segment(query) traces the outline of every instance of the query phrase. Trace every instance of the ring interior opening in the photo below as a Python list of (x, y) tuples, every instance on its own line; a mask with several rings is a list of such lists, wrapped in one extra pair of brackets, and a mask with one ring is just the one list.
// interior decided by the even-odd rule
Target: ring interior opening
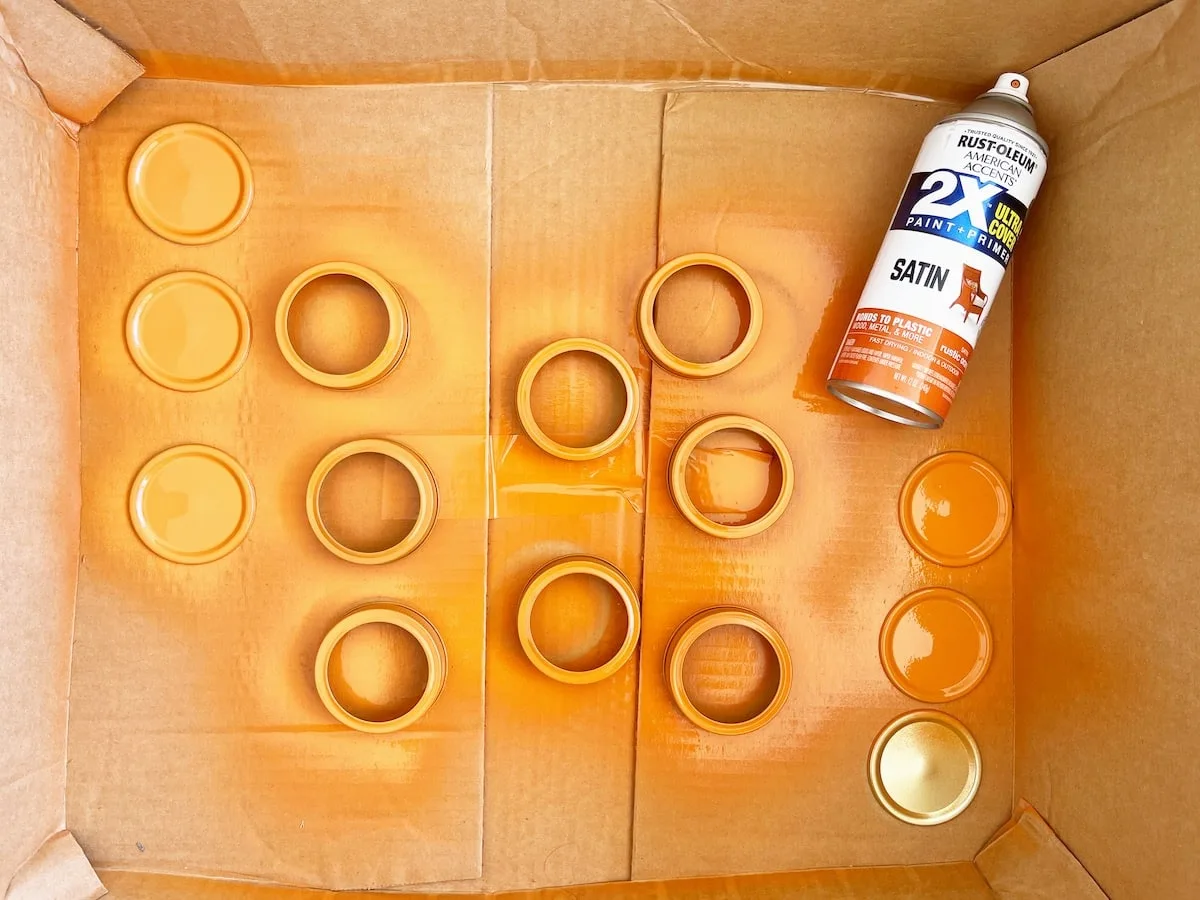
[(564, 576), (550, 583), (537, 598), (531, 610), (531, 633), (538, 650), (554, 665), (573, 672), (589, 671), (600, 667), (616, 656), (625, 641), (629, 623), (628, 613), (617, 591), (603, 579), (587, 574), (576, 573)]
[(689, 648), (683, 662), (683, 684), (686, 695), (701, 714), (717, 722), (731, 725), (746, 722), (762, 713), (769, 705), (779, 689), (781, 676), (779, 660), (771, 644), (759, 632), (742, 625), (731, 624), (716, 627), (702, 634)]
[(361, 625), (351, 630), (336, 643), (331, 654), (328, 669), (330, 690), (337, 702), (351, 715), (368, 722), (382, 722), (396, 719), (410, 711), (419, 701), (426, 689), (429, 676), (428, 660), (420, 643), (410, 632), (393, 624), (377, 622)]
[(369, 553), (384, 551), (400, 543), (413, 530), (420, 508), (420, 495), (417, 483), (410, 471), (395, 459), (380, 453), (368, 452), (352, 455), (336, 464), (323, 481), (318, 498), (319, 515), (330, 535), (344, 547), (356, 552)]
[(381, 296), (371, 285), (359, 278), (346, 274), (329, 274), (317, 278), (305, 285), (297, 294), (289, 311), (287, 329), (293, 347), (304, 362), (320, 372), (336, 375), (350, 374), (365, 368), (383, 352), (389, 330), (388, 310)]
[(729, 355), (745, 338), (750, 326), (750, 302), (744, 290), (735, 277), (719, 268), (708, 265), (697, 265), (685, 268), (669, 277), (658, 292), (653, 311), (655, 330), (668, 350), (683, 360), (699, 363), (713, 363)]
[(531, 386), (531, 408), (536, 422), (546, 435), (558, 443), (573, 448), (589, 447), (603, 442), (618, 429), (627, 409), (627, 396), (620, 374), (609, 361), (594, 353), (583, 351), (571, 351), (552, 358), (537, 374)]
[(764, 516), (779, 498), (783, 483), (782, 464), (774, 449), (764, 438), (743, 429), (723, 429), (703, 438), (688, 459), (685, 471), (685, 489), (691, 501), (705, 517), (717, 524), (732, 526), (746, 525)]

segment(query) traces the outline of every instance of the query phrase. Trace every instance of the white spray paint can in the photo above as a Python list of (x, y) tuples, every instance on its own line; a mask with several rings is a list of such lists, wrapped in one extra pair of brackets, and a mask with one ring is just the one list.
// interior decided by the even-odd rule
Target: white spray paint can
[(940, 121), (925, 139), (832, 368), (826, 387), (833, 395), (851, 405), (894, 422), (925, 428), (942, 426), (996, 296), (1028, 212), (1045, 175), (1049, 148), (1038, 133), (1027, 97), (1028, 80), (1020, 74), (1005, 73), (993, 88), (961, 111)]

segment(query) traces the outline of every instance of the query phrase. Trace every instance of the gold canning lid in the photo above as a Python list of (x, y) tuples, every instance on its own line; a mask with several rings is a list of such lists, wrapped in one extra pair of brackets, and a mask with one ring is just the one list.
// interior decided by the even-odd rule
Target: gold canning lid
[(137, 535), (150, 550), (167, 560), (187, 564), (208, 563), (227, 555), (243, 541), (251, 526), (255, 511), (255, 494), (248, 476), (240, 464), (227, 453), (207, 445), (189, 444), (174, 447), (159, 453), (145, 464), (132, 483), (129, 499), (130, 520)]
[(208, 390), (232, 378), (244, 364), (249, 354), (251, 330), (249, 317), (244, 303), (234, 289), (219, 279), (201, 272), (183, 271), (161, 276), (144, 287), (132, 303), (126, 319), (126, 344), (133, 361), (145, 375), (162, 386), (178, 391), (193, 392)]
[[(781, 711), (789, 696), (792, 677), (792, 663), (790, 653), (782, 637), (776, 629), (751, 610), (730, 606), (721, 606), (707, 609), (697, 613), (682, 623), (671, 638), (667, 648), (665, 661), (667, 685), (676, 705), (686, 718), (702, 729), (720, 735), (740, 735), (752, 732), (766, 725)], [(684, 680), (684, 663), (690, 649), (703, 634), (725, 625), (735, 625), (751, 629), (766, 639), (776, 656), (779, 670), (779, 682), (774, 694), (766, 706), (750, 719), (736, 722), (719, 721), (702, 713), (686, 692)]]
[(133, 209), (146, 226), (162, 237), (179, 244), (192, 245), (211, 243), (227, 236), (239, 227), (249, 212), (253, 198), (253, 181), (249, 162), (241, 149), (229, 136), (207, 125), (186, 122), (166, 126), (147, 137), (133, 154), (127, 174), (127, 190)]
[[(795, 474), (790, 455), (781, 437), (773, 430), (757, 420), (742, 415), (724, 414), (704, 419), (690, 427), (677, 442), (668, 463), (668, 484), (671, 496), (680, 513), (698, 529), (715, 537), (727, 539), (750, 537), (766, 530), (784, 514), (794, 490)], [(771, 507), (759, 518), (741, 525), (729, 525), (716, 522), (704, 515), (689, 495), (686, 482), (687, 469), (690, 458), (704, 439), (721, 430), (744, 430), (765, 440), (771, 448), (779, 461), (782, 472), (782, 481), (778, 495)]]
[[(747, 358), (761, 334), (763, 323), (763, 304), (758, 288), (746, 270), (731, 260), (713, 253), (701, 252), (682, 255), (665, 263), (653, 274), (642, 293), (638, 309), (638, 328), (642, 342), (652, 359), (662, 367), (684, 377), (693, 378), (708, 378), (728, 372)], [(749, 306), (749, 323), (745, 334), (737, 346), (727, 355), (713, 362), (696, 362), (685, 360), (669, 350), (658, 335), (654, 322), (654, 310), (658, 294), (665, 283), (671, 276), (686, 268), (695, 266), (709, 266), (722, 270), (736, 279), (746, 295)]]
[(874, 742), (869, 760), (869, 778), (872, 789), (881, 805), (896, 818), (914, 825), (937, 825), (953, 819), (967, 808), (977, 793), (981, 778), (981, 758), (977, 743), (962, 723), (942, 712), (921, 710), (900, 716), (887, 725)]
[[(579, 555), (564, 557), (553, 561), (536, 572), (524, 589), (518, 608), (518, 634), (521, 645), (530, 662), (545, 675), (564, 684), (579, 685), (596, 683), (613, 675), (629, 661), (635, 650), (640, 636), (641, 624), (640, 605), (633, 586), (621, 571), (606, 561), (592, 557)], [(534, 606), (540, 596), (550, 584), (564, 577), (577, 574), (588, 575), (602, 580), (613, 588), (621, 600), (626, 612), (626, 633), (622, 644), (615, 654), (600, 666), (585, 670), (576, 670), (560, 667), (549, 660), (538, 647), (532, 632), (532, 615)]]
[[(520, 375), (517, 391), (517, 407), (520, 420), (529, 437), (542, 449), (553, 456), (572, 461), (584, 461), (598, 458), (612, 452), (624, 442), (632, 432), (639, 414), (641, 394), (634, 369), (615, 349), (597, 340), (585, 338), (569, 338), (556, 341), (542, 348), (529, 361)], [(576, 447), (559, 443), (548, 436), (535, 420), (532, 409), (532, 389), (535, 379), (545, 365), (558, 356), (575, 351), (592, 353), (610, 363), (620, 376), (626, 395), (626, 403), (624, 415), (612, 434), (599, 443), (590, 446)]]
[[(315, 681), (318, 694), (327, 711), (340, 722), (357, 731), (372, 734), (389, 734), (411, 726), (430, 710), (443, 690), (448, 672), (448, 659), (443, 641), (434, 626), (417, 611), (394, 603), (379, 601), (362, 606), (341, 619), (325, 636), (318, 650), (315, 665)], [(412, 635), (422, 648), (427, 662), (428, 674), (425, 689), (415, 705), (398, 717), (377, 721), (360, 718), (347, 710), (338, 699), (330, 681), (330, 667), (333, 654), (340, 641), (356, 628), (377, 623), (388, 624), (402, 629)]]
[(994, 466), (974, 454), (951, 450), (926, 459), (913, 470), (902, 487), (899, 500), (899, 518), (902, 531), (913, 548), (924, 557), (940, 565), (956, 567), (978, 563), (993, 553), (1003, 541), (1009, 529), (1012, 516), (1012, 500), (1007, 484)]
[[(405, 352), (410, 331), (407, 309), (399, 292), (383, 275), (364, 266), (349, 262), (339, 261), (318, 264), (299, 274), (286, 288), (276, 309), (275, 330), (278, 345), (283, 356), (295, 371), (309, 381), (320, 386), (337, 390), (355, 390), (365, 388), (383, 379), (396, 367)], [(331, 275), (346, 275), (364, 282), (374, 289), (384, 304), (388, 318), (388, 332), (381, 350), (375, 359), (357, 371), (349, 373), (330, 373), (315, 368), (302, 359), (292, 342), (288, 327), (292, 307), (301, 290), (317, 279)]]
[(899, 690), (917, 700), (932, 703), (943, 703), (961, 697), (973, 689), (986, 675), (992, 656), (992, 633), (986, 617), (976, 605), (959, 592), (941, 587), (933, 587), (914, 592), (901, 599), (887, 615), (880, 633), (879, 650), (881, 663), (888, 677)]
[[(389, 563), (411, 554), (426, 540), (434, 525), (438, 510), (438, 490), (434, 476), (426, 462), (413, 450), (394, 441), (378, 438), (353, 440), (333, 449), (317, 464), (309, 480), (306, 497), (306, 512), (314, 534), (329, 551), (349, 562), (368, 565)], [(352, 456), (367, 453), (381, 454), (396, 461), (411, 474), (418, 488), (419, 508), (413, 527), (398, 543), (378, 551), (361, 551), (345, 546), (334, 537), (324, 522), (320, 508), (320, 495), (326, 478), (339, 463)]]

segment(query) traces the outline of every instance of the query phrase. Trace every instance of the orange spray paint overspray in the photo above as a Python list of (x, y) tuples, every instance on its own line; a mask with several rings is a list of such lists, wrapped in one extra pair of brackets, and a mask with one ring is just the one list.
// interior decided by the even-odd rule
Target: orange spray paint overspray
[(1016, 73), (1005, 73), (993, 88), (960, 112), (944, 118), (926, 137), (829, 375), (826, 387), (833, 395), (855, 407), (894, 422), (924, 428), (938, 428), (944, 422), (995, 299), (1029, 209), (1046, 173), (1048, 146), (1038, 134), (1027, 97), (1028, 79)]

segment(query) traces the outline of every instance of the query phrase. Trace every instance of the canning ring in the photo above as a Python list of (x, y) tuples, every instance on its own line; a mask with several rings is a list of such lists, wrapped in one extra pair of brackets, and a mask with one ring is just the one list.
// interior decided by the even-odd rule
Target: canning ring
[[(732, 260), (712, 253), (701, 252), (686, 254), (675, 258), (662, 265), (651, 277), (644, 289), (638, 306), (638, 331), (645, 349), (658, 365), (681, 376), (689, 378), (708, 378), (728, 372), (746, 359), (760, 336), (763, 324), (763, 306), (760, 292), (748, 272)], [(722, 270), (736, 279), (746, 296), (749, 306), (749, 323), (745, 335), (729, 354), (713, 362), (697, 362), (685, 360), (669, 350), (658, 335), (654, 323), (654, 310), (658, 294), (667, 280), (679, 271), (694, 266), (708, 266)]]
[[(564, 557), (554, 560), (537, 571), (525, 587), (518, 608), (518, 636), (526, 656), (537, 669), (549, 677), (565, 684), (580, 685), (596, 683), (614, 674), (630, 660), (638, 643), (641, 627), (640, 605), (633, 586), (622, 572), (611, 564), (598, 558), (578, 555)], [(550, 584), (564, 577), (577, 574), (588, 575), (601, 579), (613, 588), (621, 600), (626, 612), (626, 634), (621, 646), (613, 656), (600, 666), (586, 670), (566, 669), (551, 662), (538, 647), (532, 632), (532, 611), (539, 597)]]
[[(792, 677), (792, 663), (789, 649), (778, 631), (753, 611), (735, 606), (719, 606), (702, 610), (686, 620), (678, 627), (668, 643), (665, 662), (667, 684), (676, 706), (685, 717), (700, 728), (718, 735), (743, 735), (762, 728), (781, 711), (789, 696)], [(687, 654), (699, 638), (707, 632), (726, 625), (735, 625), (749, 628), (762, 636), (769, 643), (777, 658), (779, 669), (779, 683), (775, 693), (763, 710), (749, 719), (737, 722), (723, 722), (709, 717), (703, 714), (687, 694), (684, 682), (684, 664)]]
[[(393, 562), (415, 551), (428, 536), (434, 525), (438, 510), (438, 489), (433, 473), (422, 457), (408, 447), (391, 440), (379, 438), (367, 438), (351, 441), (336, 447), (323, 457), (314, 469), (308, 483), (306, 497), (306, 512), (314, 534), (329, 551), (341, 558), (350, 562), (369, 565)], [(410, 473), (418, 487), (419, 507), (416, 520), (411, 530), (396, 544), (378, 551), (361, 551), (345, 546), (333, 536), (323, 519), (320, 509), (320, 495), (326, 478), (339, 463), (352, 456), (367, 453), (377, 453), (393, 459)]]
[[(367, 604), (352, 611), (331, 628), (320, 644), (315, 660), (315, 681), (318, 694), (327, 711), (340, 722), (357, 731), (372, 734), (385, 734), (395, 732), (412, 725), (429, 711), (443, 690), (448, 673), (448, 662), (444, 643), (434, 626), (422, 615), (414, 610), (395, 603), (379, 601)], [(398, 717), (379, 721), (363, 719), (351, 714), (338, 700), (330, 682), (329, 671), (332, 654), (338, 643), (353, 630), (362, 626), (376, 623), (389, 624), (402, 629), (412, 635), (420, 645), (427, 660), (428, 672), (426, 687), (415, 705)]]
[[(336, 390), (355, 390), (365, 388), (383, 379), (393, 370), (403, 356), (408, 343), (410, 330), (407, 310), (402, 297), (393, 284), (378, 272), (356, 263), (337, 261), (315, 265), (296, 276), (283, 293), (276, 310), (275, 333), (281, 353), (292, 368), (305, 379), (317, 385)], [(314, 367), (301, 358), (292, 341), (288, 328), (290, 314), (296, 298), (305, 287), (317, 279), (331, 275), (346, 275), (366, 283), (377, 293), (386, 308), (388, 319), (388, 332), (379, 355), (362, 368), (352, 373), (329, 373)]]
[[(611, 346), (590, 338), (568, 338), (555, 341), (539, 350), (529, 361), (520, 375), (517, 391), (517, 407), (520, 420), (531, 440), (547, 453), (565, 460), (584, 461), (598, 458), (612, 452), (624, 442), (633, 431), (640, 409), (640, 390), (633, 367)], [(565, 445), (549, 437), (536, 421), (532, 409), (532, 389), (534, 381), (545, 365), (558, 356), (575, 351), (591, 353), (607, 361), (618, 372), (625, 390), (626, 400), (624, 415), (615, 430), (606, 438), (598, 443), (583, 447)]]
[[(735, 414), (722, 414), (703, 419), (692, 426), (681, 436), (672, 452), (668, 465), (668, 484), (671, 496), (680, 513), (698, 529), (712, 536), (724, 539), (732, 539), (749, 537), (763, 532), (781, 517), (788, 505), (794, 490), (795, 474), (792, 460), (782, 439), (775, 431), (759, 421), (749, 417)], [(765, 440), (775, 453), (782, 471), (782, 481), (778, 495), (771, 507), (759, 518), (741, 525), (728, 525), (716, 522), (703, 514), (687, 492), (686, 477), (688, 461), (704, 438), (723, 430), (745, 430)]]

